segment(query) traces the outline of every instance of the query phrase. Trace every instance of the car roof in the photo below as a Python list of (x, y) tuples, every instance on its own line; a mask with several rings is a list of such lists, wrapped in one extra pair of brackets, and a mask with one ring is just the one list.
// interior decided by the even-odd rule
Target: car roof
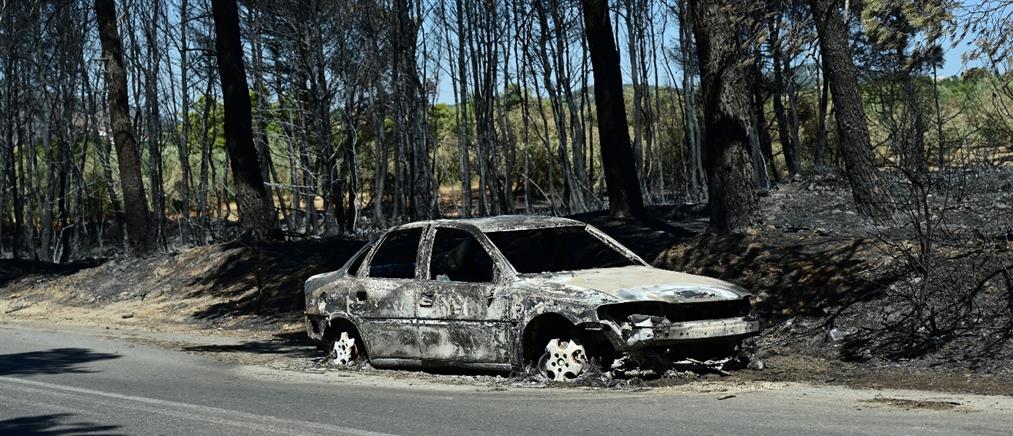
[(518, 215), (501, 215), (501, 216), (461, 219), (445, 219), (415, 222), (403, 225), (397, 228), (409, 228), (422, 226), (430, 224), (452, 227), (473, 227), (482, 232), (490, 232), (560, 227), (575, 226), (582, 226), (587, 225), (579, 221), (565, 218), (544, 216)]

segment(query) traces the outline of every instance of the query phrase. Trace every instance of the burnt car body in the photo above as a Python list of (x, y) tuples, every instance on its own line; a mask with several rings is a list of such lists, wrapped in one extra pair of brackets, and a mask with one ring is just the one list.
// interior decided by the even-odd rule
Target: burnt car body
[(651, 352), (715, 348), (727, 351), (758, 330), (758, 324), (750, 318), (750, 295), (745, 289), (716, 279), (653, 268), (628, 249), (590, 225), (560, 217), (502, 216), (487, 218), (417, 222), (394, 227), (352, 257), (340, 270), (314, 276), (305, 281), (306, 326), (309, 337), (335, 355), (340, 364), (366, 358), (374, 367), (406, 367), (449, 366), (496, 370), (519, 370), (534, 364), (551, 378), (574, 378), (591, 360), (608, 365), (617, 357)]

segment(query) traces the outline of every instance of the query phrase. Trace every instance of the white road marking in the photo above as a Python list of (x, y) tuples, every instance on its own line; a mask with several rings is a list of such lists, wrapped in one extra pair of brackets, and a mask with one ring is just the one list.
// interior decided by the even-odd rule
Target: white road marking
[[(0, 382), (8, 383), (17, 389), (81, 400), (79, 396), (72, 394), (87, 395), (124, 401), (128, 404), (117, 404), (118, 407), (181, 418), (198, 419), (217, 424), (262, 431), (266, 430), (271, 432), (293, 434), (307, 434), (317, 432), (324, 432), (363, 436), (389, 436), (390, 434), (348, 427), (282, 418), (208, 406), (177, 402), (147, 397), (135, 396), (16, 378), (0, 376)], [(159, 406), (155, 408), (130, 403), (136, 403)], [(303, 428), (307, 431), (300, 431), (291, 427)], [(220, 415), (220, 417), (212, 416), (209, 412)], [(230, 418), (243, 419), (239, 421)], [(167, 408), (177, 409), (176, 411)]]

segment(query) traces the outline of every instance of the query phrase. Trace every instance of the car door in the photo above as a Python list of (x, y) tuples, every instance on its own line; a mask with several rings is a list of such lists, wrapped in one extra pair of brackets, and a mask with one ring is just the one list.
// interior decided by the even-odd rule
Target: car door
[(359, 318), (362, 337), (371, 360), (386, 359), (403, 359), (397, 364), (410, 364), (420, 358), (421, 351), (416, 322), (417, 270), (421, 241), (426, 229), (424, 226), (390, 231), (385, 235), (359, 274), (366, 277), (349, 294), (349, 311)]
[(508, 363), (512, 331), (505, 315), (509, 304), (509, 295), (496, 283), (497, 269), (486, 243), (469, 231), (450, 227), (437, 226), (430, 230), (434, 233), (425, 266), (428, 270), (419, 293), (418, 306), (419, 329), (424, 361), (435, 363)]

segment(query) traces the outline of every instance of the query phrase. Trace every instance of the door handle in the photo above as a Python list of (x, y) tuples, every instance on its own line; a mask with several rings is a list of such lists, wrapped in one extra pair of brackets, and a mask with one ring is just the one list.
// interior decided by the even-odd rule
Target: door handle
[(434, 291), (421, 291), (419, 295), (419, 307), (432, 307), (434, 302)]

